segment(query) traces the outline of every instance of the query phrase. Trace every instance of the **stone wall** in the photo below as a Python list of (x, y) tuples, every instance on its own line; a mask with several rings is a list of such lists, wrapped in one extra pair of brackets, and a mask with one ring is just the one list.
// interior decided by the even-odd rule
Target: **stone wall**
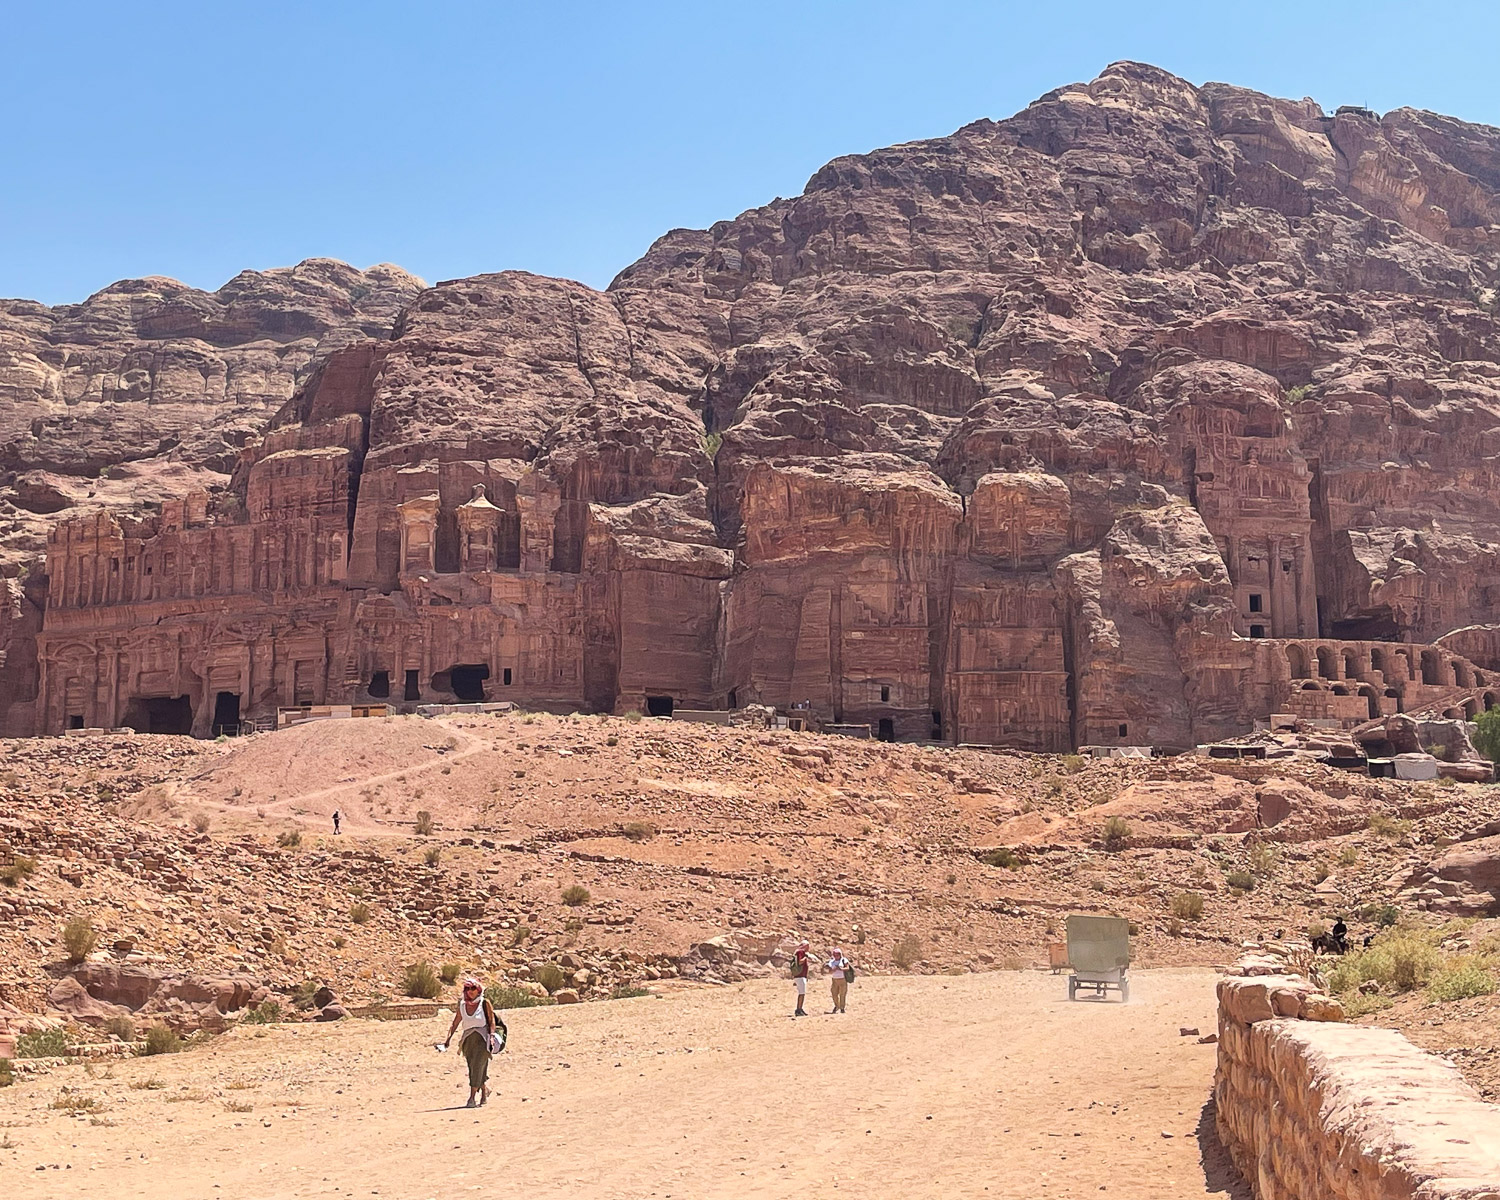
[[(1396, 1031), (1343, 1024), (1341, 1008), (1298, 975), (1268, 974), (1226, 978), (1219, 984), (1219, 1044), (1215, 1096), (1217, 1133), (1260, 1200), (1491, 1200), (1500, 1195), (1500, 1109), (1483, 1101), (1450, 1063), (1417, 1049)], [(1262, 959), (1243, 962), (1241, 970), (1276, 971), (1286, 967)]]

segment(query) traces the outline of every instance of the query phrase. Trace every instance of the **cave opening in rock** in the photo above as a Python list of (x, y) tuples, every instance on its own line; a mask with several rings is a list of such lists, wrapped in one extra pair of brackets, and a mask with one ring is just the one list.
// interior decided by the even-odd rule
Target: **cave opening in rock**
[(139, 733), (189, 735), (192, 729), (192, 707), (190, 698), (186, 695), (177, 697), (135, 697), (127, 704), (123, 724)]
[(405, 670), (404, 699), (408, 701), (415, 701), (420, 699), (419, 671), (415, 670)]
[(241, 698), (237, 693), (222, 691), (216, 693), (212, 733), (216, 736), (222, 734), (233, 736), (239, 735)]
[(653, 717), (672, 717), (674, 709), (674, 701), (672, 696), (646, 696), (647, 714)]
[(895, 738), (893, 718), (880, 718), (878, 724), (878, 739), (887, 742), (894, 742)]
[(502, 685), (508, 686), (512, 685), (513, 679), (513, 673), (512, 668), (504, 668), (502, 672)]
[(70, 729), (82, 729), (85, 727), (84, 722), (84, 718), (82, 714), (69, 714), (67, 727)]
[(459, 701), (467, 703), (480, 702), (485, 699), (484, 681), (490, 677), (490, 667), (486, 664), (465, 664), (454, 666), (449, 673), (451, 690)]
[(385, 670), (378, 670), (372, 674), (367, 691), (373, 698), (387, 698), (390, 693), (390, 673)]

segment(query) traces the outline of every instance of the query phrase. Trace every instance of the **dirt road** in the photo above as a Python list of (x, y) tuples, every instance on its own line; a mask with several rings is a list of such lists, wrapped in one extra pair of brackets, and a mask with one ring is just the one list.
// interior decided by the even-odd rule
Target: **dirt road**
[[(1180, 1026), (1212, 1027), (1213, 974), (1199, 969), (1137, 972), (1131, 1004), (1066, 1001), (1063, 979), (1040, 973), (860, 979), (851, 991), (848, 1015), (827, 1016), (826, 985), (815, 987), (807, 1019), (791, 1020), (789, 983), (764, 981), (651, 998), (509, 1013), (512, 1045), (493, 1072), (496, 1095), (484, 1110), (465, 1111), (462, 1060), (434, 1052), (447, 1021), (243, 1028), (194, 1053), (122, 1062), (108, 1079), (73, 1066), (0, 1095), (0, 1188), (10, 1200), (80, 1196), (213, 1198), (348, 1197), (656, 1198), (785, 1197), (804, 1188), (888, 1200), (970, 1196), (1136, 1200), (1234, 1194), (1212, 1135), (1199, 1143), (1215, 1049), (1178, 1034)], [(92, 1098), (103, 1110), (74, 1116), (49, 1105)]]

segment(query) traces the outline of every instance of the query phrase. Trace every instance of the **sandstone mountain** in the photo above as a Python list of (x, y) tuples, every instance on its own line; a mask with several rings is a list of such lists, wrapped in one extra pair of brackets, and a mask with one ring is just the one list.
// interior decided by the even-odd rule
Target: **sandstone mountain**
[[(7, 502), (32, 514), (96, 504), (51, 532), (45, 564), (7, 580), (1, 728), (14, 734), (99, 725), (206, 734), (296, 702), (505, 698), (533, 707), (619, 711), (804, 703), (823, 720), (867, 723), (883, 736), (1058, 749), (1090, 742), (1187, 746), (1282, 712), (1355, 724), (1403, 710), (1468, 715), (1499, 698), (1500, 642), (1492, 633), (1500, 557), (1495, 455), (1500, 442), (1500, 131), (1424, 112), (1336, 112), (1121, 62), (1002, 121), (827, 164), (798, 197), (661, 239), (605, 290), (512, 272), (419, 287), (392, 267), (360, 274), (327, 262), (238, 280), (211, 297), (156, 280), (117, 285), (74, 311), (13, 303), (5, 320), (1, 445)], [(169, 465), (143, 494), (108, 487), (141, 458)]]

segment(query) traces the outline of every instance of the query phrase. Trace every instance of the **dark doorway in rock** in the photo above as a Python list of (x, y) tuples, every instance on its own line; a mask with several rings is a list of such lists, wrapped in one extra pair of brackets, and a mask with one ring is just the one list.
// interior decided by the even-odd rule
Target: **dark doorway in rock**
[(72, 729), (84, 729), (84, 718), (82, 714), (69, 714), (67, 728)]
[(485, 699), (484, 681), (490, 677), (490, 667), (486, 664), (467, 664), (453, 667), (450, 673), (451, 689), (459, 701), (467, 703), (480, 702)]
[(647, 714), (653, 717), (671, 717), (674, 710), (674, 702), (672, 696), (646, 696)]
[(192, 706), (189, 696), (137, 698), (131, 700), (126, 709), (124, 724), (140, 733), (190, 735), (192, 728)]
[(1118, 737), (1123, 739), (1128, 737), (1128, 724), (1124, 723), (1118, 724)]
[(1265, 626), (1256, 624), (1250, 626), (1250, 638), (1263, 638), (1265, 635)]
[(737, 689), (731, 688), (728, 693), (727, 704), (729, 709), (733, 710), (738, 708), (737, 697)]
[(415, 701), (420, 699), (419, 671), (415, 670), (406, 670), (405, 675), (404, 699), (408, 701)]
[(221, 691), (216, 693), (212, 733), (215, 737), (221, 734), (238, 737), (240, 725), (240, 696), (236, 693)]
[(513, 673), (511, 668), (504, 668), (502, 674), (502, 684), (509, 687), (513, 681)]
[(372, 674), (367, 691), (373, 698), (387, 698), (390, 693), (390, 675), (388, 671), (380, 670)]
[(931, 740), (938, 741), (942, 740), (943, 735), (942, 722), (942, 714), (940, 710), (931, 710), (931, 721), (932, 725)]
[(881, 686), (880, 691), (880, 699), (882, 703), (888, 703), (890, 699), (890, 690), (889, 686)]
[(893, 719), (889, 718), (880, 718), (878, 724), (878, 739), (887, 742), (892, 742), (895, 740)]

